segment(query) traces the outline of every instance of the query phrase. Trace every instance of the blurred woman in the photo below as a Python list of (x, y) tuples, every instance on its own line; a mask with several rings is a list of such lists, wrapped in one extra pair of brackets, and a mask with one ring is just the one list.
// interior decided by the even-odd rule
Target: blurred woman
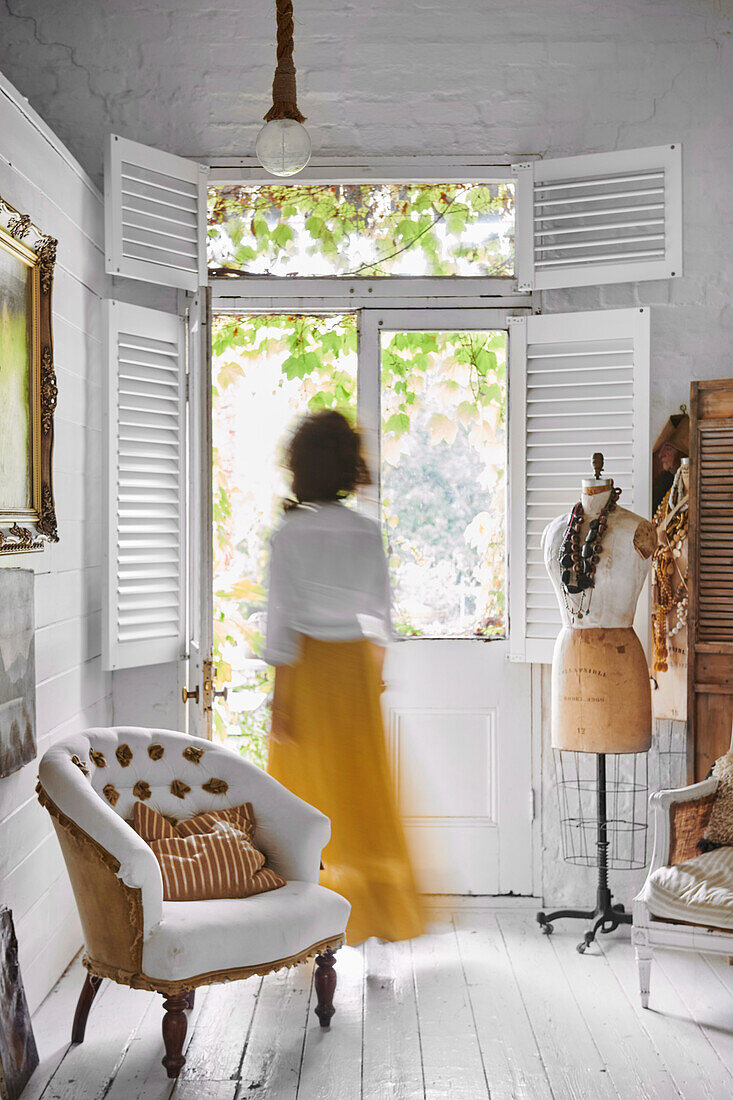
[(380, 699), (385, 648), (391, 637), (391, 591), (381, 534), (377, 523), (342, 503), (370, 479), (358, 433), (339, 412), (327, 411), (307, 416), (294, 432), (287, 455), (295, 501), (286, 502), (286, 515), (272, 538), (265, 660), (276, 667), (268, 770), (278, 781), (331, 818), (331, 840), (324, 851), (321, 882), (353, 903), (347, 941), (356, 945), (371, 936), (393, 941), (415, 937), (423, 931), (422, 911), (398, 813), (385, 742)]

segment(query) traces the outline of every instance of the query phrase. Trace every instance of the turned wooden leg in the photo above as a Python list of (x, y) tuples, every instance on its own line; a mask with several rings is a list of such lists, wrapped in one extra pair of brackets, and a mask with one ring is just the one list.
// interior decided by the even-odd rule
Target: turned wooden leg
[(653, 953), (651, 949), (647, 947), (642, 948), (637, 946), (635, 952), (638, 970), (641, 1003), (643, 1008), (648, 1008), (650, 991), (650, 976), (653, 957)]
[(195, 1002), (195, 990), (193, 989), (188, 992), (187, 997), (188, 1010), (193, 1010)]
[(177, 1078), (185, 1062), (185, 1057), (181, 1054), (187, 1029), (187, 1020), (185, 1012), (188, 1008), (189, 991), (170, 996), (164, 1002), (165, 1014), (163, 1020), (162, 1028), (166, 1054), (162, 1061), (169, 1078)]
[(330, 1021), (335, 1012), (333, 1001), (337, 980), (335, 969), (335, 958), (333, 952), (330, 948), (316, 956), (316, 966), (314, 983), (317, 996), (317, 1004), (315, 1012), (319, 1019), (321, 1027), (325, 1028), (330, 1026)]
[(87, 972), (80, 996), (77, 1005), (73, 1022), (71, 1040), (72, 1044), (78, 1044), (84, 1041), (87, 1020), (91, 1006), (102, 982), (102, 977)]

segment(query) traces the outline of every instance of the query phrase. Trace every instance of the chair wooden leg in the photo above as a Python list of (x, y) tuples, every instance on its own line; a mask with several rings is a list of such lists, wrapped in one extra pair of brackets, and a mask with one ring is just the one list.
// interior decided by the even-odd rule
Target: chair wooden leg
[(195, 1002), (195, 990), (193, 989), (188, 992), (187, 997), (188, 1010), (193, 1010)]
[(641, 1004), (643, 1008), (648, 1008), (649, 1004), (650, 986), (650, 978), (653, 955), (652, 950), (647, 947), (636, 947), (635, 952), (638, 969)]
[(319, 1019), (321, 1027), (325, 1028), (330, 1026), (330, 1022), (335, 1010), (333, 1004), (333, 999), (337, 983), (337, 978), (335, 970), (335, 959), (333, 951), (329, 948), (321, 954), (317, 955), (314, 983), (317, 996), (317, 1004), (315, 1012)]
[(166, 1011), (163, 1020), (162, 1028), (166, 1054), (162, 1061), (169, 1078), (177, 1078), (185, 1062), (185, 1057), (181, 1054), (187, 1030), (187, 1019), (185, 1013), (189, 1006), (190, 991), (172, 995), (166, 999), (163, 1006)]
[(72, 1044), (80, 1044), (84, 1041), (87, 1020), (91, 1006), (102, 982), (102, 977), (87, 972), (77, 1005), (73, 1022), (71, 1040)]

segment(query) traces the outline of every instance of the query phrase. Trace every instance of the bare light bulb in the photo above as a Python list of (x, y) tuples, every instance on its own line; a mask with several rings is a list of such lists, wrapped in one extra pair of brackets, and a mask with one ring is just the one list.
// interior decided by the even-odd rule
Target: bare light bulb
[(284, 118), (268, 122), (260, 131), (256, 140), (256, 154), (262, 166), (270, 173), (277, 176), (291, 176), (302, 170), (309, 162), (311, 155), (311, 141), (305, 126), (294, 119)]

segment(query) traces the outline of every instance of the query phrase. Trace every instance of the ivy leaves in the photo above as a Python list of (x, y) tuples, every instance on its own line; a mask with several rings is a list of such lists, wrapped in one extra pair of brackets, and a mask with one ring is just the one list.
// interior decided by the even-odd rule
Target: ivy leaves
[(337, 186), (282, 184), (210, 187), (209, 195), (209, 258), (211, 265), (232, 267), (252, 274), (295, 275), (349, 275), (378, 276), (400, 273), (438, 276), (467, 274), (509, 276), (513, 273), (513, 187), (509, 184), (460, 184), (443, 185), (371, 184)]

